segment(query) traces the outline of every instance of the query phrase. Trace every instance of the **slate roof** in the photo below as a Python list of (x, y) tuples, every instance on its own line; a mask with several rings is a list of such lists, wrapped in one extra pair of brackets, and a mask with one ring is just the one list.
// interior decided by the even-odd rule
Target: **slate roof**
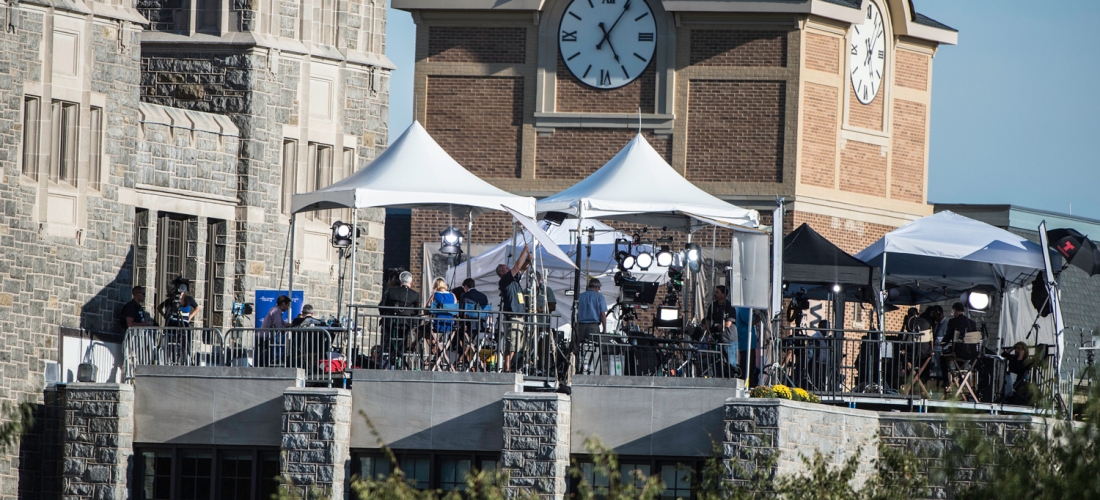
[(910, 10), (913, 14), (913, 21), (914, 23), (948, 31), (959, 32), (957, 30), (937, 21), (917, 12), (912, 0), (909, 0)]
[(844, 6), (849, 7), (855, 9), (861, 9), (861, 0), (823, 0), (826, 2)]

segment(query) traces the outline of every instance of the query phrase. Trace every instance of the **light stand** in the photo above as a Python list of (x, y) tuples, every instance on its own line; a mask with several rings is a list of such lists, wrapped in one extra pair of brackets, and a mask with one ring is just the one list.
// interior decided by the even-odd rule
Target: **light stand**
[(338, 270), (337, 316), (343, 312), (343, 290), (345, 279), (345, 272), (344, 261), (348, 254), (347, 250), (355, 243), (360, 235), (359, 228), (341, 221), (335, 221), (332, 226), (332, 232), (331, 243), (333, 247), (338, 249), (338, 261), (337, 259)]

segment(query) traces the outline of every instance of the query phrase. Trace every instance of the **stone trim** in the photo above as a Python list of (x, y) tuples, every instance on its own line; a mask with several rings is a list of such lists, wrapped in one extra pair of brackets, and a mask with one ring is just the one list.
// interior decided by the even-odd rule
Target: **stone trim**
[(507, 487), (508, 495), (514, 495), (520, 490), (534, 491), (543, 499), (564, 499), (567, 492), (568, 480), (571, 402), (569, 396), (553, 393), (523, 393), (511, 392), (504, 395), (504, 445), (501, 455), (501, 469), (510, 475)]
[(280, 471), (299, 487), (317, 487), (328, 490), (331, 500), (342, 500), (345, 496), (345, 484), (350, 464), (350, 424), (352, 400), (350, 391), (343, 389), (313, 388), (288, 388), (284, 394), (283, 430)]
[(70, 383), (56, 386), (63, 411), (61, 430), (62, 451), (59, 457), (62, 495), (66, 499), (122, 500), (129, 497), (128, 490), (133, 471), (133, 427), (134, 395), (132, 386), (125, 384)]

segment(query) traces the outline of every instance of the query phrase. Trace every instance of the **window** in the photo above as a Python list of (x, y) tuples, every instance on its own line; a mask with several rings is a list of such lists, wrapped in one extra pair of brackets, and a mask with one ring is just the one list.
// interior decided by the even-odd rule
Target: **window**
[(281, 204), (283, 213), (289, 215), (291, 210), (293, 196), (297, 191), (297, 155), (298, 157), (297, 141), (289, 139), (285, 139), (283, 143), (282, 187), (282, 197)]
[[(333, 150), (332, 146), (311, 142), (309, 145), (309, 160), (307, 185), (310, 191), (314, 191), (326, 187), (332, 183), (333, 167)], [(329, 210), (317, 211), (307, 213), (306, 218), (329, 222), (331, 217)]]
[(143, 471), (141, 478), (141, 489), (142, 497), (146, 500), (167, 500), (171, 498), (172, 462), (172, 451), (147, 451), (140, 453), (141, 461), (140, 466)]
[(691, 479), (694, 474), (694, 468), (688, 465), (677, 463), (675, 464), (665, 464), (661, 466), (661, 480), (665, 485), (665, 489), (660, 496), (663, 499), (691, 498)]
[[(678, 498), (687, 499), (692, 498), (691, 481), (704, 459), (682, 459), (662, 460), (652, 457), (620, 457), (620, 480), (623, 485), (633, 483), (639, 488), (645, 483), (639, 479), (638, 474), (647, 478), (656, 476), (666, 485), (659, 498), (673, 500)], [(586, 462), (587, 457), (578, 457), (578, 462), (584, 479), (593, 488), (596, 498), (606, 500), (611, 482), (606, 475), (598, 472), (592, 462)], [(575, 494), (580, 481), (571, 478), (570, 491)]]
[(133, 489), (137, 500), (174, 500), (197, 499), (230, 500), (262, 500), (272, 498), (278, 487), (277, 478), (280, 474), (279, 450), (275, 449), (225, 448), (197, 448), (193, 447), (146, 449), (138, 449), (134, 452), (139, 459), (134, 470), (134, 476), (137, 486)]
[(443, 459), (440, 463), (440, 489), (447, 491), (454, 490), (466, 490), (466, 477), (471, 471), (471, 460), (465, 459)]
[(196, 21), (197, 27), (196, 31), (204, 33), (212, 33), (216, 34), (220, 32), (221, 26), (220, 20), (222, 7), (221, 0), (199, 0), (197, 4)]
[(24, 100), (23, 135), (23, 153), (22, 174), (32, 178), (38, 181), (39, 171), (38, 155), (39, 143), (40, 101), (38, 97), (27, 96)]
[[(447, 491), (458, 491), (465, 490), (467, 476), (477, 470), (492, 470), (497, 468), (499, 456), (449, 453), (445, 455), (428, 454), (405, 455), (400, 452), (395, 452), (398, 460), (398, 465), (404, 474), (407, 481), (411, 481), (416, 489), (439, 489)], [(377, 452), (355, 453), (354, 458), (357, 462), (358, 475), (362, 478), (372, 478), (376, 480), (383, 480), (389, 477), (393, 471), (389, 459)]]
[(51, 161), (50, 180), (56, 183), (64, 182), (76, 186), (79, 122), (79, 104), (60, 101), (53, 101), (51, 112)]
[(89, 127), (89, 150), (88, 173), (88, 182), (93, 189), (99, 190), (102, 177), (102, 171), (101, 166), (103, 150), (102, 146), (103, 128), (103, 108), (91, 107), (89, 116), (90, 120)]
[(314, 0), (314, 20), (313, 24), (314, 30), (312, 37), (313, 41), (319, 43), (327, 45), (335, 45), (335, 25), (336, 17), (335, 0)]
[(180, 490), (179, 499), (184, 500), (205, 500), (211, 498), (212, 478), (212, 452), (207, 450), (185, 450), (181, 454)]
[(219, 491), (222, 499), (245, 500), (252, 500), (252, 475), (253, 453), (245, 451), (239, 452), (224, 452), (220, 454), (219, 469)]
[(205, 313), (203, 326), (212, 327), (222, 326), (224, 322), (224, 299), (226, 291), (227, 263), (227, 224), (225, 220), (207, 219), (207, 248), (205, 300), (202, 309)]

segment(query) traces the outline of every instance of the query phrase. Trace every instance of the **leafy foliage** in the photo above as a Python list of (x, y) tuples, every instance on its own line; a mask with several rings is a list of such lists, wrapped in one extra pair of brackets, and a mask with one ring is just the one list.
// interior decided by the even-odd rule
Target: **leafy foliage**
[(35, 407), (32, 403), (26, 402), (15, 406), (5, 403), (0, 410), (0, 418), (3, 422), (0, 426), (0, 452), (5, 452), (18, 441), (20, 437), (33, 427), (34, 423), (34, 413)]

